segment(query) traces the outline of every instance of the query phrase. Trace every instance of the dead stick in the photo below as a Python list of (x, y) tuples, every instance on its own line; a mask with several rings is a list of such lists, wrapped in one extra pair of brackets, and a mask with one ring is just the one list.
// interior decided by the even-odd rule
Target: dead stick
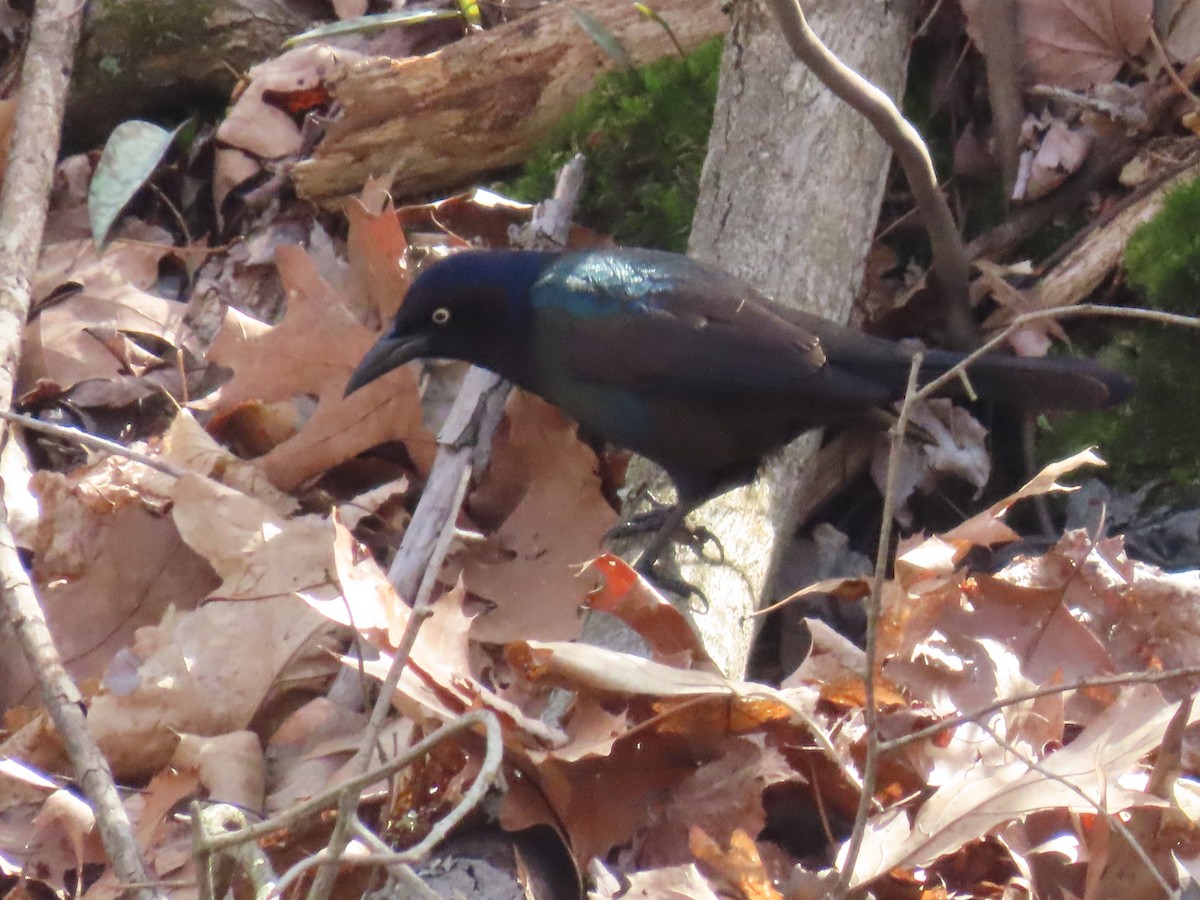
[[(17, 117), (0, 205), (0, 408), (10, 410), (23, 330), (30, 310), (30, 282), (36, 265), (45, 226), (50, 188), (60, 142), (62, 117), (85, 4), (80, 0), (38, 0), (22, 69)], [(145, 868), (108, 764), (88, 731), (78, 691), (63, 666), (33, 587), (22, 565), (8, 523), (7, 511), (0, 501), (0, 569), (4, 582), (2, 597), (7, 618), (38, 681), (43, 700), (68, 753), (78, 783), (91, 806), (116, 878), (123, 885), (140, 884), (125, 891), (143, 900), (161, 897)]]

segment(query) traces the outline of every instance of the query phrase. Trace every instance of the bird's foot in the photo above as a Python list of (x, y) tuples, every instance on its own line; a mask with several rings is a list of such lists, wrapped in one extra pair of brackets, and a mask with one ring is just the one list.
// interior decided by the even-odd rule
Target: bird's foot
[(658, 505), (647, 511), (638, 513), (609, 530), (605, 537), (605, 541), (619, 540), (646, 534), (660, 532), (665, 526), (669, 525), (677, 514), (677, 505)]
[[(656, 507), (648, 511), (639, 513), (608, 531), (605, 537), (606, 542), (652, 533), (658, 534), (663, 545), (672, 541), (687, 546), (699, 559), (707, 559), (705, 549), (710, 543), (716, 547), (717, 555), (713, 562), (724, 565), (725, 557), (723, 545), (714, 533), (704, 526), (690, 526), (682, 519), (678, 505)], [(662, 548), (660, 547), (651, 564), (656, 560)], [(661, 534), (668, 529), (668, 534)]]
[(669, 572), (657, 564), (657, 560), (645, 560), (648, 554), (644, 554), (634, 566), (635, 571), (657, 588), (667, 591), (685, 599), (695, 596), (698, 602), (693, 608), (696, 612), (707, 613), (710, 604), (707, 596), (699, 587), (683, 578), (675, 572)]
[(683, 598), (694, 596), (699, 599), (699, 610), (706, 611), (708, 607), (708, 598), (699, 588), (680, 577), (676, 571), (668, 571), (658, 562), (672, 540), (685, 544), (703, 560), (705, 546), (710, 542), (715, 544), (719, 553), (719, 562), (724, 563), (724, 550), (718, 539), (706, 528), (689, 528), (684, 521), (691, 508), (677, 504), (669, 506), (660, 506), (635, 516), (625, 523), (617, 526), (608, 533), (606, 540), (626, 538), (647, 533), (653, 534), (634, 567), (638, 573), (659, 587)]

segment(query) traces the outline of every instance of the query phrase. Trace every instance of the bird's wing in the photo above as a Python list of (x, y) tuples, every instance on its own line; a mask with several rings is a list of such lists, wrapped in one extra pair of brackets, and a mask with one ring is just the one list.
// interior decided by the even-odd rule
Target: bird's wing
[(554, 347), (552, 365), (576, 379), (660, 395), (701, 393), (716, 399), (801, 397), (809, 390), (819, 390), (823, 397), (868, 405), (887, 401), (887, 391), (870, 379), (859, 377), (839, 367), (828, 366), (822, 343), (813, 331), (780, 317), (763, 305), (761, 296), (743, 281), (672, 254), (623, 251), (619, 256), (587, 255), (569, 271), (552, 271), (533, 290), (538, 319), (548, 339), (538, 343)]

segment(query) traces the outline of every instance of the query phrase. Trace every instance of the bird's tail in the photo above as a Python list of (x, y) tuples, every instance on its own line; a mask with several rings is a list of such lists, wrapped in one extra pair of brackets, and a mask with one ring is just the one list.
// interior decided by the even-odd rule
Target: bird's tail
[[(1105, 367), (1088, 359), (1064, 357), (1032, 358), (990, 354), (978, 359), (967, 368), (967, 378), (974, 392), (981, 398), (1023, 409), (1098, 409), (1123, 402), (1133, 390), (1134, 382), (1125, 374)], [(953, 367), (963, 358), (961, 354), (939, 350), (926, 351), (921, 372), (921, 382), (927, 382)], [(947, 388), (947, 393), (962, 394), (965, 388)]]

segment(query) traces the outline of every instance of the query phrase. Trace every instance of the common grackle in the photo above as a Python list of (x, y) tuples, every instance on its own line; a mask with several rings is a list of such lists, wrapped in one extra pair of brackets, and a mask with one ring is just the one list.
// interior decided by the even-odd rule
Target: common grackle
[[(764, 457), (803, 432), (819, 426), (844, 424), (903, 397), (914, 350), (774, 303), (741, 280), (682, 255), (634, 248), (577, 252), (466, 251), (436, 263), (416, 277), (390, 329), (369, 352), (347, 382), (347, 395), (392, 369), (419, 357), (455, 358), (485, 367), (556, 405), (588, 431), (660, 463), (678, 488), (679, 506), (638, 566), (651, 566), (672, 532), (694, 506), (754, 477)], [(1025, 408), (1096, 408), (1121, 401), (1132, 386), (1124, 376), (1082, 358), (1031, 359), (989, 354), (970, 366), (970, 383), (981, 397)], [(926, 382), (961, 360), (960, 353), (927, 350), (920, 375)]]

